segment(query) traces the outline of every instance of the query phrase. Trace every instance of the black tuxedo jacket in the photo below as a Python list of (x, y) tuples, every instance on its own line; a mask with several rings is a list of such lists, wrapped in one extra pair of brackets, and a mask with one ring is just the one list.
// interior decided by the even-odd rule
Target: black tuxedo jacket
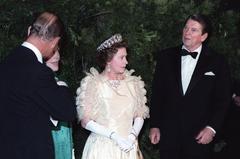
[(225, 114), (230, 102), (230, 78), (229, 69), (226, 62), (222, 56), (216, 54), (207, 47), (203, 45), (202, 50), (185, 95), (183, 94), (181, 78), (181, 46), (167, 49), (161, 52), (158, 59), (152, 86), (152, 94), (150, 112), (150, 119), (151, 127), (156, 127), (160, 128), (161, 136), (160, 145), (167, 147), (176, 144), (181, 139), (187, 140), (186, 138), (193, 141), (196, 136), (200, 131), (202, 129), (207, 126), (211, 126), (217, 133), (223, 122)]
[(67, 87), (57, 85), (52, 70), (38, 61), (34, 53), (30, 49), (20, 46), (11, 53), (8, 56), (0, 65), (0, 121), (1, 125), (0, 136), (0, 150), (1, 158), (8, 159), (54, 159), (54, 150), (51, 132), (51, 128), (52, 124), (49, 118), (51, 116), (57, 120), (70, 121), (75, 118), (76, 111), (73, 97)]

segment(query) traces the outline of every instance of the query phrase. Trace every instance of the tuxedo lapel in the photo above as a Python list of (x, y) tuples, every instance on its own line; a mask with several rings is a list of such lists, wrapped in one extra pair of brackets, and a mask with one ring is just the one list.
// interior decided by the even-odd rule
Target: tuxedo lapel
[(202, 51), (199, 58), (194, 71), (191, 79), (189, 85), (185, 94), (186, 95), (191, 92), (191, 91), (197, 83), (203, 76), (207, 66), (208, 66), (211, 60), (211, 58), (209, 58), (209, 53), (204, 46), (202, 49)]

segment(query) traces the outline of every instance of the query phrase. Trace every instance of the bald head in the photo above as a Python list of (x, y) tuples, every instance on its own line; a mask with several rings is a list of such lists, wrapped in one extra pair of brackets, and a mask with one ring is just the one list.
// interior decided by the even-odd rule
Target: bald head
[(43, 58), (47, 59), (51, 57), (54, 53), (60, 46), (62, 42), (61, 41), (63, 38), (64, 32), (64, 28), (63, 24), (59, 18), (59, 17), (52, 13), (48, 12), (44, 12), (40, 14), (29, 28), (28, 31), (28, 37), (26, 41), (34, 45), (41, 53), (43, 57)]
[(64, 33), (64, 29), (63, 24), (59, 18), (55, 15), (53, 13), (47, 12), (43, 12), (45, 13), (40, 14), (33, 23), (30, 29), (30, 36), (35, 36), (39, 37), (44, 40), (50, 40), (53, 38), (58, 37), (62, 37)]

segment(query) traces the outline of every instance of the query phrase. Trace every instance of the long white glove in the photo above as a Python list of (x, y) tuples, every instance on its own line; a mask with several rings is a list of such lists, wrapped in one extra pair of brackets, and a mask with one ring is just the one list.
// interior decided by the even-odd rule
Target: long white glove
[(86, 124), (85, 129), (86, 129), (99, 135), (101, 135), (109, 138), (112, 132), (113, 131), (109, 130), (103, 126), (99, 124), (92, 120), (91, 120)]
[(113, 139), (119, 146), (121, 150), (127, 152), (131, 150), (132, 148), (133, 150), (133, 145), (132, 141), (131, 141), (127, 139), (123, 138), (116, 133), (115, 132), (111, 135), (111, 139)]
[(144, 119), (141, 117), (136, 117), (134, 120), (134, 122), (131, 132), (128, 137), (128, 138), (134, 142), (135, 142), (135, 141), (137, 138), (142, 128), (144, 123)]
[(130, 150), (132, 147), (132, 145), (130, 141), (120, 136), (115, 132), (108, 129), (103, 126), (92, 120), (90, 120), (86, 125), (85, 129), (86, 129), (99, 135), (101, 135), (109, 138), (116, 142), (119, 147), (120, 147), (120, 149), (126, 152)]

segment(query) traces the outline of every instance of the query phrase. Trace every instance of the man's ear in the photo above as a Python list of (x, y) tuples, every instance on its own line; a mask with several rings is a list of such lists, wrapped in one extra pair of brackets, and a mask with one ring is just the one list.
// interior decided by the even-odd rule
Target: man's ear
[(201, 35), (201, 41), (203, 42), (207, 39), (208, 35), (208, 33), (203, 33), (205, 34)]
[(27, 35), (29, 36), (30, 34), (31, 26), (29, 26), (28, 29)]

